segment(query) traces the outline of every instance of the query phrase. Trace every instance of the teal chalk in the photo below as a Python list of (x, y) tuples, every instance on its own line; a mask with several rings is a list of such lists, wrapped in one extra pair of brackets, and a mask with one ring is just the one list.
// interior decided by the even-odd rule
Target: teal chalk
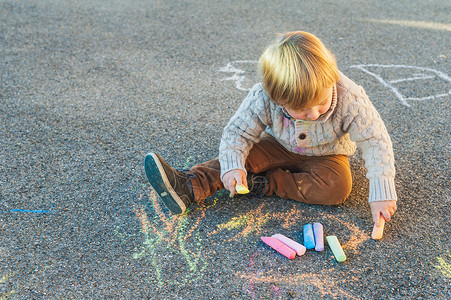
[(307, 249), (311, 249), (315, 248), (315, 242), (312, 224), (307, 224), (303, 226), (304, 244), (304, 245), (306, 248)]
[(346, 260), (346, 256), (336, 236), (327, 236), (326, 238), (327, 242), (333, 253), (335, 257), (338, 262), (342, 262)]

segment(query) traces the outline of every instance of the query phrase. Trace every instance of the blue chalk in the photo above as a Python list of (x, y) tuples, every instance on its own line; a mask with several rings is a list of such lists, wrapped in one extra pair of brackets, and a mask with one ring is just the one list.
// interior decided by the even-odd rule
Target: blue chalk
[(19, 209), (11, 209), (10, 212), (22, 212), (39, 213), (52, 213), (52, 212), (45, 210), (35, 210)]
[(303, 226), (304, 244), (304, 245), (307, 249), (311, 249), (315, 248), (315, 242), (312, 224), (307, 224)]

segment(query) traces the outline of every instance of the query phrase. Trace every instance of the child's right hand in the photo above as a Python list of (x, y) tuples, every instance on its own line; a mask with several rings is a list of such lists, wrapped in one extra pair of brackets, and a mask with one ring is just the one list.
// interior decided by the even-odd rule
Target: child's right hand
[(236, 193), (236, 189), (235, 188), (236, 184), (242, 184), (248, 187), (247, 182), (246, 174), (243, 170), (239, 169), (235, 169), (228, 172), (223, 176), (222, 181), (226, 190), (230, 191), (232, 197)]
[(374, 222), (376, 226), (379, 226), (380, 220), (381, 217), (385, 219), (385, 221), (389, 222), (391, 218), (391, 217), (395, 212), (397, 209), (397, 205), (395, 200), (390, 200), (386, 201), (375, 201), (370, 203), (370, 205), (372, 213), (373, 222)]

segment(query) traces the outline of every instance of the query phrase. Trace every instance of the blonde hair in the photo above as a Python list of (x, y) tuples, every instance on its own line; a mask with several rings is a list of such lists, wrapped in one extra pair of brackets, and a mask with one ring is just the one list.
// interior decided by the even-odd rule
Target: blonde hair
[(312, 34), (300, 31), (290, 32), (281, 35), (271, 44), (264, 51), (259, 60), (259, 69), (263, 76), (263, 86), (266, 91), (274, 102), (292, 109), (301, 109), (310, 107), (316, 105), (315, 101), (321, 89), (329, 87), (338, 80), (338, 71), (335, 59), (332, 54), (317, 37)]

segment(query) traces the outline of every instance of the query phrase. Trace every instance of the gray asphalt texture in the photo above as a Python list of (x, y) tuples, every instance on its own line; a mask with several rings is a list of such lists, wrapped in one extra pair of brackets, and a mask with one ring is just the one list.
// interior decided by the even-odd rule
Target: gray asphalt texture
[[(450, 194), (449, 184), (450, 136), (450, 2), (438, 0), (364, 1), (171, 1), (100, 1), (0, 0), (0, 299), (7, 299), (329, 299), (451, 299)], [(341, 206), (313, 206), (273, 197), (258, 198), (250, 196), (230, 198), (226, 192), (219, 192), (181, 217), (174, 217), (163, 207), (145, 178), (142, 162), (147, 152), (154, 150), (175, 167), (185, 168), (215, 157), (223, 128), (246, 95), (246, 90), (259, 80), (255, 62), (267, 44), (279, 33), (302, 29), (316, 34), (336, 56), (341, 71), (363, 86), (384, 120), (393, 140), (397, 171), (398, 211), (386, 226), (384, 238), (378, 242), (371, 239), (372, 222), (368, 202), (368, 184), (360, 152), (351, 158), (354, 186), (349, 199)], [(302, 225), (321, 221), (326, 235), (337, 235), (348, 258), (339, 264), (328, 247), (322, 252), (308, 250), (304, 256), (289, 260), (262, 243), (260, 237), (280, 233), (302, 242)]]

